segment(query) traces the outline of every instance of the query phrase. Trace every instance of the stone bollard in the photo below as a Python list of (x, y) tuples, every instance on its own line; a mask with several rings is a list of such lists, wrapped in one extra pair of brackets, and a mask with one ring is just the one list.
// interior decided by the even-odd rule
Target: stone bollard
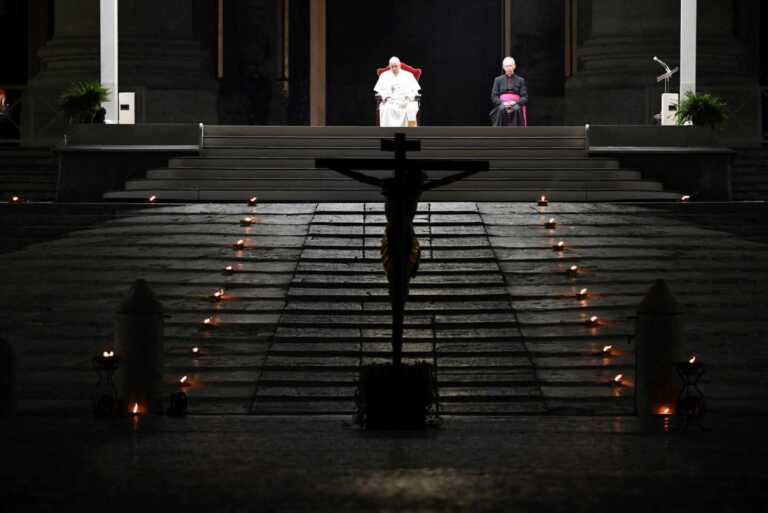
[(653, 416), (675, 414), (680, 388), (680, 381), (674, 365), (682, 359), (682, 345), (684, 337), (683, 317), (683, 309), (672, 294), (665, 280), (657, 280), (650, 289), (639, 307), (636, 325), (636, 402), (637, 412), (640, 417), (647, 419)]
[(135, 281), (126, 297), (118, 309), (115, 319), (115, 349), (120, 358), (121, 364), (115, 378), (118, 396), (123, 402), (125, 411), (131, 411), (134, 404), (138, 404), (140, 413), (162, 412), (164, 363), (163, 333), (164, 327), (164, 319), (163, 308), (144, 279)]
[(7, 341), (0, 339), (0, 416), (9, 416), (15, 413), (16, 409), (16, 390), (15, 386), (16, 372), (16, 363), (13, 349)]

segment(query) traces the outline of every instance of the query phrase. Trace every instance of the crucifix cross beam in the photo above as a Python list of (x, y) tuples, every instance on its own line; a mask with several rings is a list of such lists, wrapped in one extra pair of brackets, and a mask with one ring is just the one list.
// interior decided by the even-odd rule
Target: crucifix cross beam
[(337, 170), (391, 170), (404, 172), (409, 171), (462, 171), (475, 173), (489, 170), (489, 161), (467, 160), (413, 159), (407, 159), (407, 151), (421, 151), (421, 140), (407, 140), (404, 133), (396, 133), (394, 139), (381, 139), (381, 151), (391, 151), (395, 153), (394, 161), (390, 159), (338, 158), (326, 158), (316, 159), (316, 167)]

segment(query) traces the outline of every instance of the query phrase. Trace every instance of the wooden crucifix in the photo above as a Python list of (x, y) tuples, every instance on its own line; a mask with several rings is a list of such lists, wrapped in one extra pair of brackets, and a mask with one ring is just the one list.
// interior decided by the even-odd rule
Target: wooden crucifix
[[(489, 169), (488, 161), (455, 160), (407, 159), (408, 151), (421, 151), (421, 142), (417, 140), (407, 140), (404, 133), (396, 133), (393, 140), (382, 139), (381, 150), (394, 152), (394, 160), (388, 159), (316, 159), (316, 167), (330, 169), (361, 182), (378, 187), (385, 197), (386, 230), (381, 249), (382, 260), (389, 284), (389, 293), (392, 309), (392, 332), (393, 368), (399, 368), (402, 361), (402, 352), (405, 305), (408, 297), (410, 281), (417, 271), (420, 257), (420, 247), (414, 231), (413, 222), (422, 193), (458, 181), (471, 175)], [(377, 178), (356, 170), (393, 170), (394, 176), (387, 178)], [(429, 180), (426, 171), (456, 171), (456, 173), (436, 180)]]

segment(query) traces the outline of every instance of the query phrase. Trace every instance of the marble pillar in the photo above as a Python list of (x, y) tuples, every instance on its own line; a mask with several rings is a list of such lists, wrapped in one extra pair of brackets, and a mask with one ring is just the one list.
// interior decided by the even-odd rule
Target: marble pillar
[(200, 23), (217, 23), (208, 11), (200, 11), (199, 6), (203, 3), (186, 0), (132, 0), (120, 2), (120, 42), (119, 46), (121, 91), (136, 91), (137, 113), (137, 122), (195, 122), (214, 123), (218, 121), (218, 83), (216, 79), (216, 66), (211, 55), (201, 47)]
[(23, 104), (21, 135), (23, 143), (29, 145), (40, 145), (55, 144), (61, 141), (65, 129), (63, 115), (59, 114), (58, 100), (63, 90), (76, 81), (99, 81), (99, 0), (57, 0), (54, 4), (54, 25), (53, 36), (39, 52), (40, 70), (29, 82), (23, 97)]
[[(119, 71), (121, 91), (136, 91), (137, 122), (200, 122), (213, 123), (218, 120), (218, 84), (215, 78), (215, 66), (208, 52), (202, 49), (199, 28), (209, 15), (196, 8), (200, 3), (187, 0), (133, 0), (119, 2)], [(62, 91), (72, 83), (79, 80), (100, 81), (100, 43), (99, 0), (56, 0), (54, 7), (54, 35), (40, 51), (41, 71), (30, 80), (24, 99), (22, 137), (26, 144), (52, 144), (60, 141), (65, 129), (63, 117), (58, 116), (57, 100)]]
[[(680, 18), (681, 4), (679, 0), (648, 0), (642, 3), (631, 0), (578, 0), (574, 73), (566, 82), (566, 122), (571, 123), (614, 124), (656, 124), (652, 116), (660, 110), (659, 97), (664, 84), (657, 84), (654, 78), (663, 71), (651, 58), (656, 55), (674, 67), (680, 63)], [(698, 35), (697, 90), (722, 96), (730, 104), (732, 119), (723, 135), (724, 140), (745, 144), (759, 138), (759, 92), (756, 66), (758, 41), (759, 3), (755, 0), (698, 0)], [(677, 89), (679, 77), (671, 88)]]

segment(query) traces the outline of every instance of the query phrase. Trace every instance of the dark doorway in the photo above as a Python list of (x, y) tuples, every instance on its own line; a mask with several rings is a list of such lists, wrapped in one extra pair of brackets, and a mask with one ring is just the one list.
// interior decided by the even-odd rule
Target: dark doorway
[(327, 3), (327, 67), (327, 125), (371, 125), (375, 123), (375, 104), (372, 90), (376, 79), (375, 69), (385, 66), (390, 56), (397, 55), (405, 62), (423, 69), (421, 121), (423, 125), (487, 125), (490, 106), (490, 89), (493, 78), (498, 73), (502, 49), (502, 0), (405, 0), (368, 3), (355, 0), (335, 0)]

